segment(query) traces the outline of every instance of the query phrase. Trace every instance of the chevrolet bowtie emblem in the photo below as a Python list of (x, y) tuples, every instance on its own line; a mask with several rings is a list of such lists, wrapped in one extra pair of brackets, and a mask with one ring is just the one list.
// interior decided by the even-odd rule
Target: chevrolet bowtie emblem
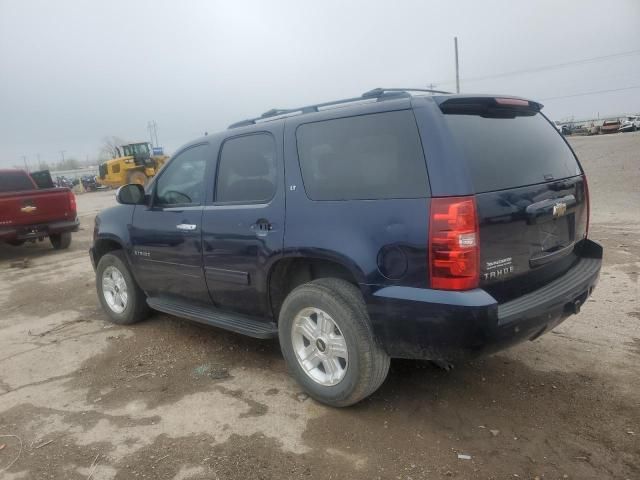
[(553, 207), (553, 217), (560, 217), (564, 215), (565, 215), (567, 207), (566, 203), (562, 202), (557, 202)]
[(20, 209), (22, 213), (30, 213), (38, 209), (37, 208), (37, 207), (29, 205), (30, 206), (25, 206)]

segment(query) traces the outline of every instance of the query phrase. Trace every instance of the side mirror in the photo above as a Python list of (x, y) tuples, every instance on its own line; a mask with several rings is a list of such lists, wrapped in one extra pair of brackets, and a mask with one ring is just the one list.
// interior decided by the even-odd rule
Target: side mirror
[(128, 184), (118, 188), (116, 192), (116, 199), (118, 203), (128, 205), (137, 205), (145, 203), (145, 191), (142, 185), (138, 184)]

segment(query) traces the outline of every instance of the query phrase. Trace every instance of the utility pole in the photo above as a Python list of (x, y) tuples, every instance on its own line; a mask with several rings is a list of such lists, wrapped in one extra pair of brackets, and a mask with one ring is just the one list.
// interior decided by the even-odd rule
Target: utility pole
[(458, 45), (458, 41), (457, 37), (454, 37), (455, 59), (455, 64), (456, 86), (456, 93), (460, 93), (459, 69), (459, 64)]
[[(157, 129), (157, 124), (155, 120), (151, 120), (153, 121), (149, 121), (147, 127), (149, 131), (152, 146), (156, 146), (157, 147), (159, 146), (158, 142)], [(154, 136), (155, 138), (155, 143), (154, 140)]]
[[(65, 161), (64, 155), (66, 151), (65, 150), (61, 150), (60, 153), (61, 154), (62, 164), (64, 164), (64, 160)], [(60, 167), (64, 167), (64, 165), (60, 165), (62, 166)]]
[(25, 169), (28, 173), (29, 171), (29, 169), (27, 163), (27, 158), (24, 154), (22, 157), (25, 167)]
[(154, 145), (154, 142), (152, 129), (152, 125), (151, 121), (148, 121), (147, 128), (148, 131), (150, 136), (150, 142), (153, 148)]
[[(435, 84), (431, 83), (427, 86), (429, 90), (433, 90), (438, 86)], [(430, 94), (432, 95), (435, 93), (431, 92)]]

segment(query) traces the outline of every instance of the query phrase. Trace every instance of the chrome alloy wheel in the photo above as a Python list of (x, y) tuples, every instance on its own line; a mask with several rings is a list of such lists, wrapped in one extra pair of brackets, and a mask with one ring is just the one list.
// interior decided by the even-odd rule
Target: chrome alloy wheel
[(317, 383), (323, 386), (334, 386), (344, 379), (348, 366), (348, 350), (346, 341), (335, 321), (325, 312), (317, 308), (309, 307), (302, 310), (295, 316), (291, 330), (293, 348), (298, 362), (306, 374)]
[(127, 285), (123, 275), (115, 266), (108, 266), (104, 271), (102, 275), (102, 293), (107, 304), (112, 311), (118, 314), (122, 313), (127, 307), (128, 296)]

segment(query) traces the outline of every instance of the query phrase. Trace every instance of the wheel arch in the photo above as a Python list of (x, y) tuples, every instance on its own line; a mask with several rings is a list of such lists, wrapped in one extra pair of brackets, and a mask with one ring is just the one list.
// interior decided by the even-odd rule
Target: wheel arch
[(296, 251), (281, 257), (271, 264), (268, 272), (266, 289), (269, 311), (277, 322), (279, 312), (285, 298), (293, 289), (302, 284), (320, 278), (339, 278), (352, 284), (362, 291), (362, 286), (365, 282), (365, 276), (361, 269), (352, 261), (334, 252), (304, 252)]
[(95, 240), (91, 252), (95, 265), (97, 265), (102, 257), (109, 252), (116, 250), (122, 250), (129, 264), (129, 256), (125, 247), (120, 239), (114, 236), (101, 236)]

